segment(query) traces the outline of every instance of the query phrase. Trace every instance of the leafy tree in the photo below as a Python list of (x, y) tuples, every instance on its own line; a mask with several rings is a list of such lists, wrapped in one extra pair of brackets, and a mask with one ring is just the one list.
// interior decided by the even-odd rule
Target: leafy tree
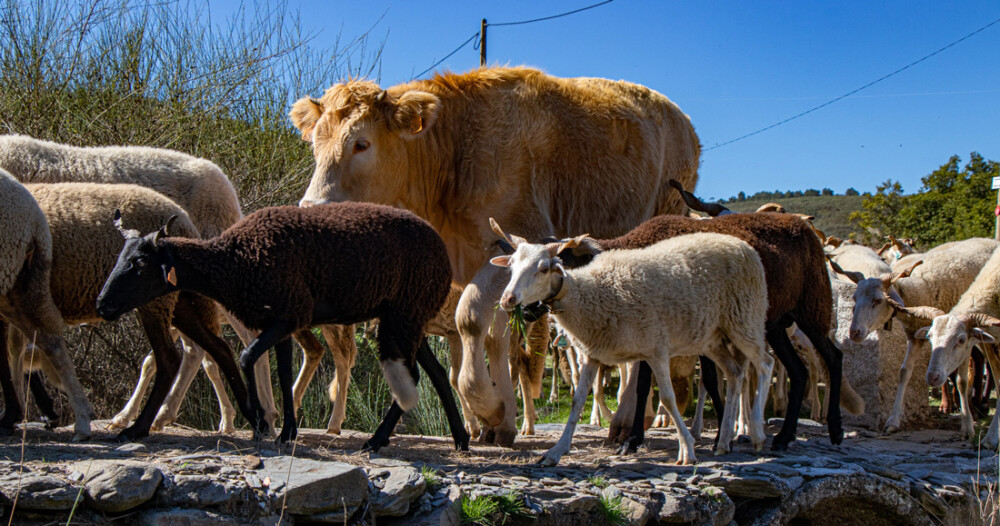
[(855, 188), (851, 187), (846, 190), (844, 195), (849, 196), (857, 196), (860, 194), (859, 193)]
[(741, 202), (746, 200), (747, 198), (745, 192), (741, 191), (737, 194), (736, 200)]
[(995, 195), (990, 186), (991, 178), (1000, 175), (1000, 163), (985, 159), (974, 151), (963, 168), (957, 155), (922, 179), (923, 186), (916, 194), (904, 196), (899, 182), (887, 181), (878, 187), (875, 194), (863, 200), (862, 210), (851, 215), (850, 220), (857, 230), (859, 239), (876, 242), (888, 234), (917, 238), (920, 246), (934, 246), (944, 242), (972, 237), (992, 237), (994, 230), (994, 217)]
[(831, 196), (835, 195), (833, 190), (829, 188), (825, 188), (821, 190), (821, 195), (824, 196)]
[(813, 189), (807, 189), (804, 193), (805, 196), (819, 196), (820, 194), (819, 190)]

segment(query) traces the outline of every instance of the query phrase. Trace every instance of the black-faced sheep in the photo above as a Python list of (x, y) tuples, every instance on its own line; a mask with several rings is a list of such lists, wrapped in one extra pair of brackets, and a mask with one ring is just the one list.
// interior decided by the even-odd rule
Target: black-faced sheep
[[(492, 264), (511, 267), (511, 277), (499, 304), (508, 311), (519, 305), (541, 301), (552, 306), (552, 314), (580, 352), (582, 365), (569, 419), (559, 442), (543, 456), (541, 463), (554, 466), (569, 449), (572, 435), (600, 364), (616, 364), (640, 359), (651, 365), (659, 381), (661, 399), (678, 428), (680, 439), (678, 464), (695, 463), (693, 440), (676, 405), (670, 378), (670, 359), (675, 356), (706, 354), (728, 370), (730, 397), (738, 397), (746, 365), (751, 362), (757, 371), (759, 388), (754, 407), (752, 439), (757, 450), (764, 446), (763, 413), (773, 360), (765, 350), (764, 325), (767, 309), (767, 293), (763, 266), (754, 248), (734, 236), (706, 233), (671, 238), (644, 249), (603, 252), (584, 268), (565, 270), (555, 254), (581, 240), (577, 238), (565, 244), (531, 244), (513, 237), (517, 247), (513, 255), (493, 258)], [(735, 406), (727, 406), (716, 452), (728, 453), (734, 425)]]
[[(156, 228), (175, 215), (177, 231), (197, 237), (198, 233), (180, 207), (162, 195), (147, 188), (131, 185), (104, 185), (88, 183), (26, 185), (47, 217), (52, 237), (53, 257), (51, 287), (53, 300), (66, 324), (93, 323), (101, 321), (96, 306), (96, 299), (124, 244), (123, 234), (134, 235), (134, 231), (124, 231), (113, 223), (112, 211), (120, 208), (129, 214), (128, 225), (148, 229)], [(221, 330), (216, 304), (194, 293), (170, 294), (139, 310), (139, 320), (151, 345), (158, 366), (152, 393), (135, 423), (118, 434), (121, 440), (134, 440), (145, 437), (176, 375), (179, 360), (170, 331), (171, 325), (207, 351), (221, 367), (234, 394), (245, 399), (245, 388), (230, 349), (218, 335)], [(241, 404), (242, 412), (258, 430), (265, 430), (259, 414), (249, 412), (247, 404)]]
[[(172, 291), (185, 290), (200, 293), (222, 304), (249, 327), (262, 332), (240, 355), (240, 364), (248, 383), (254, 384), (254, 363), (268, 349), (275, 346), (282, 394), (284, 423), (279, 442), (296, 438), (296, 426), (292, 390), (291, 345), (289, 335), (321, 324), (351, 324), (379, 317), (379, 351), (383, 372), (395, 400), (385, 419), (366, 447), (375, 450), (388, 442), (388, 436), (402, 412), (417, 405), (416, 360), (426, 370), (443, 402), (457, 447), (467, 449), (469, 437), (462, 426), (445, 373), (422, 338), (425, 323), (437, 314), (450, 289), (451, 271), (443, 241), (431, 226), (411, 213), (390, 207), (363, 203), (344, 203), (305, 208), (290, 206), (266, 208), (251, 214), (213, 239), (172, 238), (154, 234), (128, 241), (98, 300), (98, 311), (110, 320)], [(250, 390), (251, 406), (260, 407), (254, 390)], [(141, 265), (159, 270), (141, 273)]]
[(0, 433), (9, 434), (23, 415), (22, 397), (25, 392), (13, 383), (8, 360), (6, 323), (10, 323), (24, 335), (28, 343), (52, 364), (51, 377), (64, 386), (75, 414), (74, 440), (90, 439), (90, 422), (93, 411), (78, 380), (64, 340), (61, 335), (63, 327), (62, 318), (51, 294), (50, 282), (52, 274), (52, 236), (44, 213), (28, 190), (4, 171), (0, 169), (0, 356), (0, 383), (3, 387), (6, 408), (0, 423)]
[[(166, 149), (133, 146), (79, 147), (42, 140), (22, 135), (2, 135), (0, 139), (0, 168), (6, 169), (22, 183), (44, 183), (85, 182), (111, 184), (133, 184), (150, 188), (170, 198), (184, 209), (202, 237), (209, 238), (219, 234), (242, 217), (239, 200), (231, 182), (218, 166), (208, 160)], [(205, 351), (182, 336), (184, 352), (176, 382), (155, 419), (152, 428), (157, 429), (174, 421), (183, 398), (197, 370), (199, 363), (203, 363), (219, 400), (221, 416), (219, 432), (232, 432), (234, 411), (215, 366), (210, 360), (204, 360)], [(126, 407), (112, 419), (112, 425), (123, 428), (137, 416), (140, 404), (151, 376), (155, 371), (155, 362), (151, 354), (144, 359), (138, 384)], [(271, 390), (269, 365), (263, 360), (257, 374), (263, 374), (261, 383), (257, 386), (265, 411), (265, 417), (272, 429), (277, 415)], [(32, 390), (40, 407), (51, 404), (40, 383), (32, 381)], [(246, 328), (224, 313), (244, 343), (252, 341), (253, 336)]]
[[(735, 236), (748, 242), (758, 253), (764, 266), (769, 304), (766, 326), (767, 340), (787, 370), (791, 381), (787, 416), (779, 433), (774, 438), (771, 449), (784, 451), (794, 439), (797, 422), (808, 374), (790, 341), (786, 329), (795, 322), (820, 353), (828, 368), (831, 382), (828, 423), (831, 441), (839, 445), (843, 437), (840, 413), (840, 397), (842, 353), (828, 337), (832, 311), (832, 294), (821, 243), (807, 222), (792, 214), (755, 213), (724, 215), (709, 221), (665, 215), (652, 218), (621, 237), (604, 240), (587, 240), (576, 247), (558, 254), (567, 267), (577, 267), (590, 263), (595, 252), (646, 247), (664, 239), (699, 232), (713, 232)], [(642, 441), (642, 419), (634, 418), (630, 437), (626, 443), (632, 450)], [(638, 403), (642, 404), (648, 392), (648, 367), (640, 367)], [(611, 437), (616, 439), (623, 429), (612, 426)]]

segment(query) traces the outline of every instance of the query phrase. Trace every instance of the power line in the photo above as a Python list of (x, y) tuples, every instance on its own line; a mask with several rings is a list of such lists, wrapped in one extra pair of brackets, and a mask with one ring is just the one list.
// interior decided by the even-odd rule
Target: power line
[(831, 100), (788, 118), (755, 131), (711, 147), (701, 150), (705, 152), (731, 144), (761, 133), (799, 118), (846, 98), (906, 70), (954, 46), (970, 38), (996, 24), (1000, 22), (1000, 18), (997, 19), (929, 54), (894, 71), (864, 85)]
[(460, 50), (464, 47), (471, 41), (479, 37), (480, 33), (478, 31), (467, 40), (466, 40), (451, 52), (440, 60), (429, 67), (420, 73), (411, 77), (411, 80), (422, 76), (436, 67), (442, 63)]
[[(486, 24), (484, 19), (483, 30), (488, 26), (509, 26), (526, 24), (549, 20), (566, 16), (598, 7), (610, 3), (615, 0), (605, 0), (596, 4), (559, 14), (545, 17), (521, 21)], [(435, 68), (460, 50), (471, 41), (478, 38), (482, 33), (476, 32), (474, 35), (465, 41), (443, 58), (431, 66), (420, 73), (411, 77), (411, 80), (422, 76)]]
[(539, 18), (521, 21), (497, 23), (491, 23), (490, 26), (509, 26), (526, 24), (549, 20), (566, 16), (594, 8), (613, 2), (613, 0), (605, 0), (605, 1), (571, 11), (555, 15)]

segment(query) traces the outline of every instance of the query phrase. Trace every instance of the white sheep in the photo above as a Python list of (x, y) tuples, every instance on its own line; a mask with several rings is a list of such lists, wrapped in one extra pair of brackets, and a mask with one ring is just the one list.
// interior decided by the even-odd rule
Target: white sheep
[[(927, 383), (933, 387), (941, 386), (951, 372), (957, 370), (962, 423), (960, 434), (962, 438), (972, 438), (973, 424), (968, 402), (968, 364), (973, 346), (979, 346), (986, 356), (993, 371), (1000, 371), (1000, 363), (995, 346), (1000, 320), (1000, 251), (994, 250), (988, 261), (984, 264), (973, 282), (946, 314), (943, 309), (930, 306), (904, 307), (898, 304), (891, 305), (895, 310), (908, 314), (912, 325), (923, 326), (915, 332), (914, 337), (920, 340), (929, 340), (932, 350), (927, 373)], [(983, 446), (994, 451), (1000, 446), (1000, 430), (997, 418), (1000, 413), (1000, 398), (988, 432), (983, 440)], [(992, 334), (982, 329), (989, 329)]]
[[(61, 335), (63, 326), (60, 313), (52, 298), (50, 287), (52, 268), (52, 239), (45, 215), (30, 192), (5, 171), (0, 169), (0, 319), (0, 329), (5, 329), (8, 321), (25, 336), (26, 341), (52, 364), (49, 377), (65, 387), (75, 414), (74, 441), (85, 440), (91, 437), (90, 423), (93, 411), (78, 380), (64, 340)], [(25, 391), (12, 382), (7, 354), (7, 337), (4, 330), (0, 330), (0, 358), (3, 368), (0, 378), (3, 388), (6, 409), (0, 424), (0, 431), (9, 435), (23, 414), (23, 398)]]
[[(765, 351), (764, 329), (767, 307), (767, 295), (763, 267), (757, 254), (746, 242), (727, 235), (705, 233), (674, 237), (643, 249), (607, 251), (599, 255), (588, 266), (566, 271), (555, 254), (582, 240), (583, 236), (565, 243), (530, 244), (512, 235), (516, 251), (512, 256), (500, 256), (490, 260), (494, 265), (511, 267), (511, 277), (499, 304), (508, 311), (517, 305), (541, 301), (551, 304), (553, 314), (580, 353), (582, 366), (570, 416), (559, 442), (544, 455), (541, 463), (554, 466), (569, 449), (572, 435), (599, 365), (644, 360), (650, 364), (660, 386), (660, 397), (677, 426), (680, 439), (678, 463), (689, 464), (696, 462), (692, 436), (684, 425), (676, 403), (670, 377), (671, 356), (706, 354), (722, 366), (731, 380), (727, 386), (731, 399), (736, 400), (748, 357), (760, 375), (758, 396), (755, 402), (753, 444), (758, 450), (764, 446), (763, 411), (773, 360)], [(733, 405), (727, 405), (717, 453), (729, 452), (734, 416)]]
[[(37, 139), (22, 135), (0, 135), (0, 166), (23, 183), (87, 182), (113, 184), (134, 184), (150, 188), (170, 198), (182, 207), (203, 237), (215, 237), (243, 216), (234, 186), (218, 166), (207, 160), (171, 150), (136, 146), (78, 147)], [(199, 363), (203, 364), (219, 400), (221, 417), (219, 432), (232, 433), (235, 412), (214, 364), (205, 357), (205, 351), (182, 337), (184, 352), (177, 380), (151, 427), (156, 430), (174, 421), (184, 396), (193, 379)], [(137, 416), (141, 401), (155, 368), (153, 357), (151, 353), (144, 359), (139, 381), (128, 403), (111, 421), (115, 427), (124, 427)], [(266, 413), (266, 418), (272, 429), (278, 413), (273, 400), (268, 360), (261, 360), (258, 366), (258, 392)], [(246, 345), (256, 336), (223, 310), (230, 324)]]
[[(907, 260), (909, 267), (889, 273), (866, 277), (849, 272), (843, 273), (858, 285), (853, 297), (855, 303), (849, 335), (852, 341), (861, 342), (879, 327), (887, 326), (898, 311), (891, 306), (890, 299), (907, 306), (926, 306), (946, 311), (953, 308), (974, 281), (1000, 242), (983, 238), (973, 238), (962, 241), (947, 243), (922, 254), (917, 261)], [(900, 317), (907, 340), (907, 348), (899, 374), (899, 384), (893, 407), (885, 427), (885, 433), (892, 433), (900, 428), (903, 416), (903, 403), (906, 386), (912, 374), (915, 359), (923, 344), (915, 335), (925, 323), (911, 317)]]

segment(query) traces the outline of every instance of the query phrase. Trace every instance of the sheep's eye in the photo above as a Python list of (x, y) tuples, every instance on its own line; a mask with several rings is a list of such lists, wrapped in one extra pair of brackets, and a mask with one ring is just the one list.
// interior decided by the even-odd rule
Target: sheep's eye
[(366, 151), (370, 146), (370, 144), (367, 140), (360, 139), (355, 142), (353, 149), (354, 153), (358, 153)]
[(147, 264), (146, 260), (140, 258), (135, 260), (134, 261), (133, 265), (138, 268), (140, 269), (144, 268), (148, 265)]
[(880, 299), (876, 299), (874, 300), (873, 301), (873, 307), (876, 307), (882, 304), (884, 300)]

